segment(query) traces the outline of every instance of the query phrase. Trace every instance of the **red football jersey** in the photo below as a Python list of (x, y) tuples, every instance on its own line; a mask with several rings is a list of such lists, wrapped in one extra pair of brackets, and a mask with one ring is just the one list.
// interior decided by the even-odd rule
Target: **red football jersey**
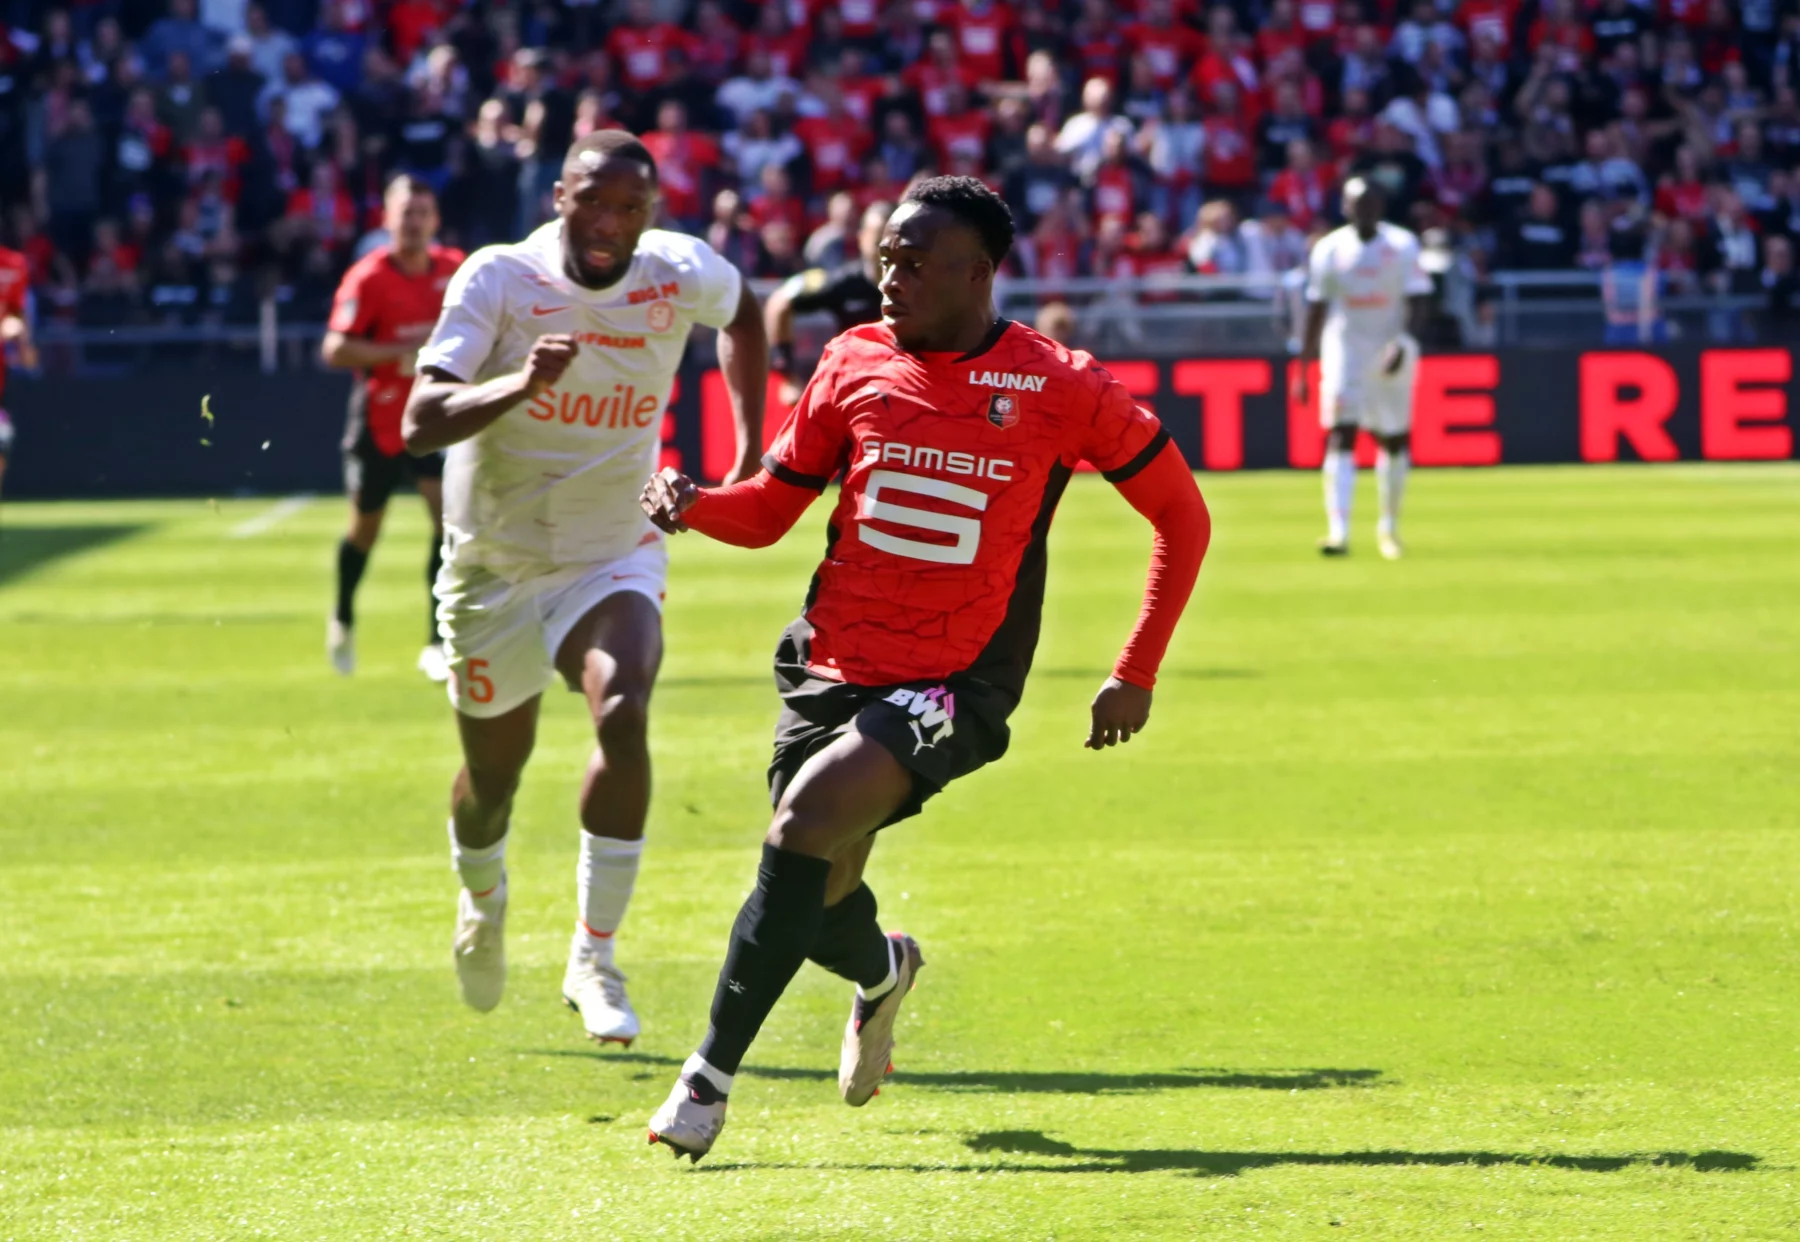
[(1022, 687), (1037, 637), (1043, 595), (1045, 540), (1055, 506), (1075, 465), (1085, 459), (1121, 483), (1156, 458), (1169, 436), (1089, 354), (1069, 350), (1026, 326), (1001, 320), (985, 345), (966, 355), (905, 353), (882, 323), (858, 326), (834, 339), (763, 463), (772, 476), (789, 484), (821, 490), (842, 470), (845, 475), (826, 550), (804, 614), (814, 630), (810, 656), (815, 673), (855, 684), (882, 685), (968, 672), (1017, 693)]
[[(393, 262), (389, 246), (370, 252), (347, 271), (335, 295), (329, 326), (334, 331), (384, 344), (412, 340), (423, 343), (437, 322), (449, 280), (465, 258), (461, 250), (433, 245), (430, 266), (421, 276), (408, 276)], [(410, 361), (385, 363), (359, 377), (370, 432), (378, 448), (389, 457), (405, 451), (400, 422), (414, 379), (414, 367)]]
[[(0, 248), (0, 318), (16, 316), (23, 318), (26, 313), (27, 296), (30, 286), (30, 268), (26, 257), (19, 252), (8, 248)], [(0, 351), (0, 393), (3, 393), (6, 370), (4, 351)]]

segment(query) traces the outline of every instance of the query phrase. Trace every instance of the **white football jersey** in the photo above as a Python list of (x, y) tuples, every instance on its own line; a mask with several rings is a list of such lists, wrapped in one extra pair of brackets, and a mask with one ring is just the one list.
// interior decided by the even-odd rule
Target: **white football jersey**
[(653, 529), (638, 506), (638, 493), (657, 467), (663, 419), (692, 324), (722, 327), (735, 316), (742, 287), (740, 272), (702, 240), (672, 231), (644, 231), (626, 276), (607, 290), (593, 292), (564, 274), (561, 221), (552, 221), (517, 244), (483, 247), (463, 264), (448, 287), (440, 320), (417, 362), (475, 384), (519, 370), (540, 335), (571, 332), (580, 342), (576, 356), (557, 385), (511, 409), (477, 435), (448, 448), (444, 480), (446, 545), (453, 568), (477, 565), (514, 579), (565, 566), (594, 564), (626, 557)]
[(1316, 242), (1308, 263), (1307, 302), (1329, 305), (1321, 343), (1321, 367), (1330, 373), (1371, 367), (1385, 349), (1406, 331), (1407, 297), (1432, 293), (1431, 281), (1420, 265), (1420, 244), (1415, 234), (1383, 221), (1372, 239), (1365, 243), (1351, 225), (1338, 228)]

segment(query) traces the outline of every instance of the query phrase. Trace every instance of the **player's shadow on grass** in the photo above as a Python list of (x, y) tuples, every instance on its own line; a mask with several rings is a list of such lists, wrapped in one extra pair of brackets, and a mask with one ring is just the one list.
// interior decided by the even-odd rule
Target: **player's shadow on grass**
[(1198, 1176), (1236, 1176), (1251, 1170), (1285, 1165), (1386, 1167), (1391, 1166), (1515, 1166), (1604, 1173), (1635, 1167), (1679, 1167), (1704, 1172), (1735, 1172), (1756, 1169), (1761, 1158), (1747, 1153), (1724, 1151), (1631, 1153), (1620, 1155), (1580, 1155), (1500, 1152), (1479, 1150), (1446, 1151), (1377, 1150), (1333, 1152), (1245, 1152), (1169, 1149), (1086, 1149), (1054, 1139), (1038, 1130), (983, 1132), (964, 1141), (972, 1152), (1058, 1158), (1056, 1164), (952, 1166), (946, 1171), (989, 1172), (1007, 1171), (1079, 1173), (1122, 1172), (1183, 1172)]
[[(895, 1071), (890, 1079), (896, 1084), (959, 1092), (1102, 1095), (1193, 1088), (1210, 1088), (1291, 1091), (1375, 1085), (1382, 1071), (1371, 1069), (1296, 1069), (1253, 1072), (1198, 1068), (1144, 1073), (988, 1071)], [(644, 1053), (563, 1049), (538, 1051), (536, 1055), (585, 1057), (605, 1061), (675, 1068), (683, 1063), (680, 1058)], [(780, 1080), (837, 1081), (835, 1069), (744, 1065), (739, 1072), (748, 1077)]]
[(86, 552), (133, 536), (148, 528), (139, 524), (109, 524), (58, 526), (9, 526), (0, 518), (0, 586), (34, 571), (56, 560)]

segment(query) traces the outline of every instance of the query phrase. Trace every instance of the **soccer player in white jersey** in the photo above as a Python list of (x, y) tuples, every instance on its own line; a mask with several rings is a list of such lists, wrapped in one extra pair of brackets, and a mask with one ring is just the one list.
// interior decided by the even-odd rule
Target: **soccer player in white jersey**
[(623, 131), (599, 131), (572, 145), (555, 191), (557, 218), (517, 244), (484, 248), (463, 264), (447, 291), (442, 316), (423, 351), (404, 421), (405, 445), (415, 455), (445, 449), (445, 562), (436, 590), (464, 762), (451, 787), (451, 850), (461, 881), (453, 954), (463, 999), (480, 1012), (497, 1006), (504, 988), (505, 851), (512, 801), (533, 743), (541, 693), (557, 678), (585, 694), (598, 736), (580, 791), (579, 913), (563, 994), (594, 1040), (628, 1044), (640, 1031), (612, 950), (637, 875), (650, 789), (646, 712), (662, 649), (661, 612), (667, 558), (664, 540), (636, 503), (642, 480), (657, 469), (664, 415), (691, 325), (719, 327), (719, 355), (737, 425), (739, 460), (733, 480), (758, 471), (768, 358), (761, 308), (737, 270), (698, 238), (649, 228), (659, 186), (652, 156)]
[(1420, 244), (1415, 234), (1381, 220), (1386, 203), (1378, 186), (1357, 176), (1346, 183), (1341, 201), (1347, 224), (1326, 235), (1312, 249), (1306, 288), (1307, 314), (1296, 384), (1297, 399), (1307, 401), (1307, 372), (1314, 359), (1320, 363), (1320, 417), (1327, 434), (1323, 474), (1328, 533), (1318, 546), (1326, 556), (1343, 556), (1349, 552), (1349, 524), (1356, 480), (1355, 441), (1359, 429), (1368, 430), (1378, 445), (1376, 464), (1380, 512), (1376, 537), (1381, 554), (1392, 561), (1404, 554), (1397, 526), (1410, 459), (1410, 428), (1419, 343), (1406, 327), (1422, 321), (1432, 284), (1420, 265)]

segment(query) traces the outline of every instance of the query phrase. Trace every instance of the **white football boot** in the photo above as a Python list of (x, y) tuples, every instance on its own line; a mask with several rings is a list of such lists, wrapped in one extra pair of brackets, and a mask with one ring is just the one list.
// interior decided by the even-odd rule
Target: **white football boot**
[(422, 648), (416, 663), (417, 669), (431, 681), (437, 683), (448, 682), (450, 675), (450, 667), (447, 655), (441, 643), (428, 643)]
[(356, 664), (354, 630), (333, 617), (328, 620), (327, 643), (328, 657), (333, 667), (339, 675), (348, 677), (354, 673)]
[(704, 1075), (697, 1073), (680, 1077), (663, 1106), (648, 1120), (649, 1143), (669, 1146), (677, 1160), (684, 1154), (694, 1163), (709, 1152), (723, 1128), (728, 1100)]
[(578, 928), (574, 934), (562, 989), (565, 1003), (579, 1015), (589, 1038), (600, 1044), (617, 1043), (628, 1047), (640, 1032), (640, 1022), (629, 1001), (625, 988), (626, 977), (609, 961), (605, 960), (594, 950), (588, 933)]
[(1390, 561), (1396, 561), (1404, 557), (1404, 547), (1396, 534), (1390, 531), (1382, 530), (1377, 532), (1377, 540), (1378, 548), (1382, 557)]
[(858, 1108), (878, 1093), (881, 1083), (892, 1070), (893, 1027), (902, 1002), (915, 985), (917, 974), (925, 963), (917, 943), (910, 936), (897, 932), (888, 934), (897, 977), (894, 987), (873, 1002), (855, 996), (842, 1043), (839, 1076), (840, 1093), (847, 1104)]
[(505, 882), (502, 878), (499, 901), (491, 912), (479, 910), (467, 888), (459, 893), (457, 925), (453, 943), (453, 953), (458, 980), (465, 1003), (479, 1012), (490, 1012), (500, 1003), (504, 991), (506, 972), (504, 941)]

